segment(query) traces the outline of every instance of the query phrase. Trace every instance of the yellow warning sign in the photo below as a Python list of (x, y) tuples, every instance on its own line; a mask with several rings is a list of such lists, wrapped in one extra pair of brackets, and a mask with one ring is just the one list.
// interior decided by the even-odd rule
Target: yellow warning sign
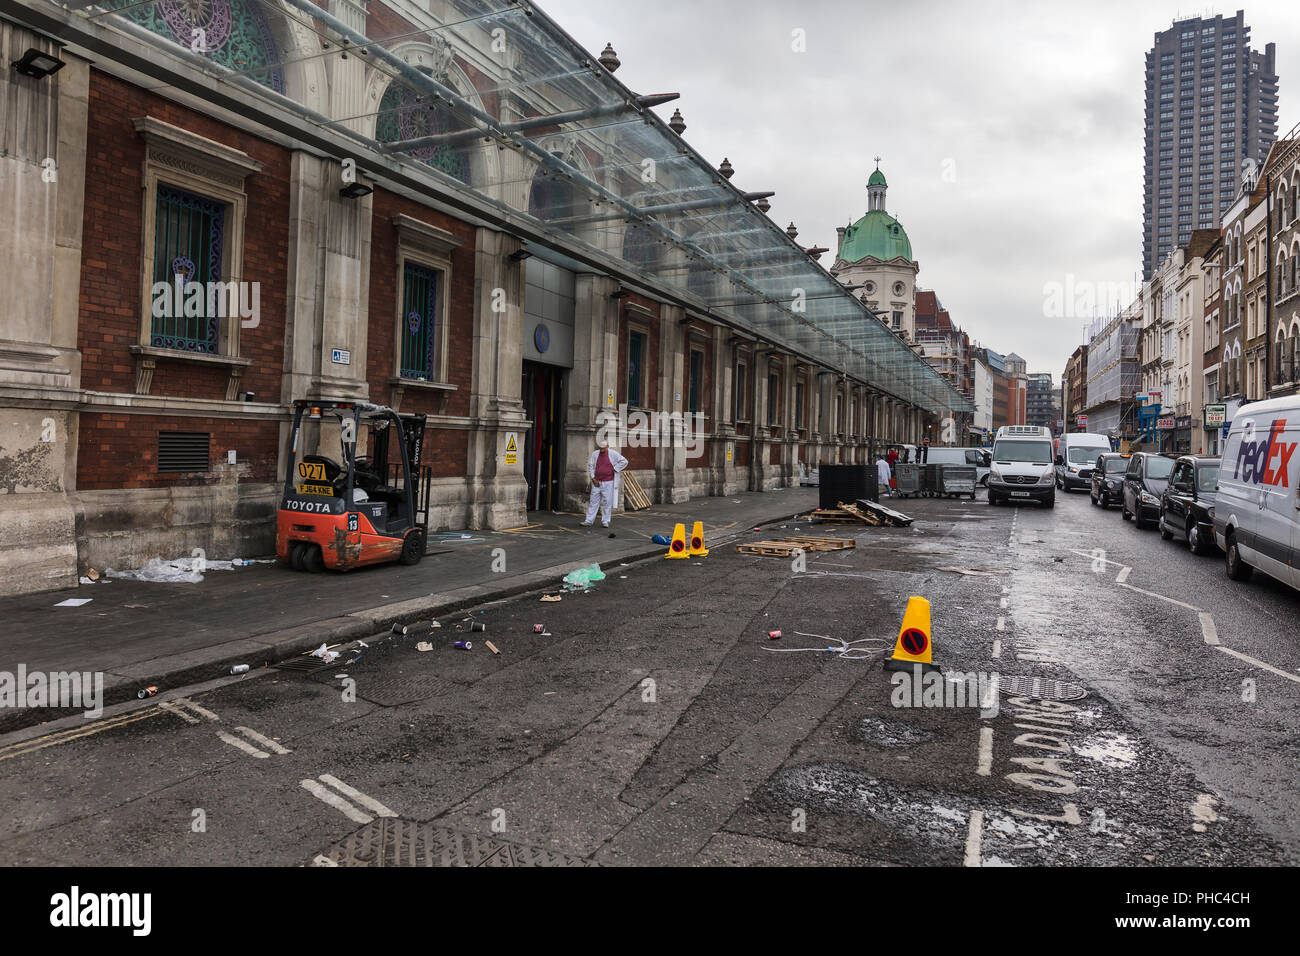
[(726, 446), (726, 461), (729, 463), (733, 461), (734, 455), (734, 445), (732, 442), (728, 442)]
[(506, 449), (507, 452), (517, 452), (517, 442), (515, 433), (508, 433)]
[(608, 390), (607, 397), (607, 405), (611, 407), (615, 405), (615, 395), (613, 389)]
[(517, 433), (509, 431), (506, 435), (506, 446), (504, 456), (504, 465), (518, 465), (518, 450)]
[(518, 465), (517, 453), (511, 453), (507, 452), (504, 457), (504, 464), (509, 465)]

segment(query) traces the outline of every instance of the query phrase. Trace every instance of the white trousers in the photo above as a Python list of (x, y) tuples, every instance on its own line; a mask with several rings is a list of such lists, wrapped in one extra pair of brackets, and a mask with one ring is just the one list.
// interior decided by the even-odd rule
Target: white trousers
[(589, 505), (585, 519), (585, 523), (593, 523), (599, 508), (602, 524), (607, 527), (611, 520), (611, 516), (614, 500), (616, 481), (611, 480), (604, 482), (593, 482), (590, 494)]

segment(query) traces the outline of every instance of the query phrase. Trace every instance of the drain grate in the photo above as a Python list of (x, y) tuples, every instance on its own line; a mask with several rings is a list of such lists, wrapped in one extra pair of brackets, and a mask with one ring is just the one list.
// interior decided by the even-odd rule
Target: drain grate
[(1014, 676), (1000, 675), (999, 680), (999, 690), (1009, 696), (1063, 701), (1080, 699), (1087, 695), (1086, 689), (1077, 684), (1036, 676)]
[(332, 662), (328, 662), (316, 657), (306, 656), (299, 656), (275, 664), (276, 669), (298, 673), (314, 673), (329, 667), (337, 668), (343, 665), (341, 658)]
[(424, 823), (398, 818), (379, 818), (317, 855), (312, 862), (317, 865), (409, 867), (592, 867), (600, 865), (586, 859), (540, 848), (525, 846), (429, 823)]

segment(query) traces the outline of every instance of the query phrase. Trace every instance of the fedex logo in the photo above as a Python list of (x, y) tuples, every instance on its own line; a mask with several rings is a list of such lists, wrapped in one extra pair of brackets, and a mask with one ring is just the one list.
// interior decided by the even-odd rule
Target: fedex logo
[(1253, 429), (1246, 428), (1237, 456), (1233, 476), (1247, 482), (1277, 486), (1288, 487), (1287, 474), (1290, 462), (1298, 443), (1294, 442), (1285, 443), (1278, 440), (1286, 425), (1285, 419), (1273, 420), (1265, 440), (1247, 440), (1248, 436), (1253, 435)]

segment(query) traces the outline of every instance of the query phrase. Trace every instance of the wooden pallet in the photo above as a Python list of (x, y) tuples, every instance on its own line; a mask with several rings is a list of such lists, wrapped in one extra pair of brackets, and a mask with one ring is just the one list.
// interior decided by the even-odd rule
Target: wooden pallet
[(625, 470), (621, 476), (621, 483), (624, 494), (624, 510), (633, 511), (643, 510), (651, 507), (652, 503), (632, 473)]
[(855, 504), (861, 512), (872, 515), (876, 520), (871, 523), (888, 524), (902, 527), (909, 526), (913, 521), (912, 517), (867, 499), (859, 499)]
[(824, 509), (810, 514), (806, 518), (815, 523), (862, 523), (862, 519), (843, 510), (837, 509)]
[(810, 550), (806, 545), (781, 541), (767, 540), (736, 545), (736, 552), (744, 554), (790, 557), (797, 551), (806, 551)]
[(847, 539), (834, 537), (797, 535), (773, 539), (779, 543), (790, 543), (801, 547), (808, 551), (832, 551), (856, 548), (856, 542), (852, 539)]

